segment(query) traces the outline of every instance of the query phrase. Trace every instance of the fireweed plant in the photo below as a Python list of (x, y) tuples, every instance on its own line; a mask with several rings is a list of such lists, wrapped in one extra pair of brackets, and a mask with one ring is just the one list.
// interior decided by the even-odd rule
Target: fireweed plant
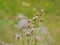
[[(54, 44), (54, 41), (49, 32), (48, 32), (48, 29), (44, 26), (44, 24), (43, 24), (43, 18), (42, 15), (44, 13), (44, 10), (43, 9), (40, 12), (37, 12), (32, 19), (29, 19), (27, 17), (22, 14), (20, 14), (17, 16), (17, 19), (18, 19), (18, 24), (14, 26), (18, 29), (20, 30), (20, 34), (16, 34), (14, 36), (17, 39), (21, 39), (23, 44), (22, 45), (26, 45), (27, 44), (27, 45), (49, 45), (50, 43), (52, 45)], [(35, 26), (35, 23), (37, 23), (38, 26)], [(26, 40), (26, 41), (25, 41)], [(25, 43), (26, 42), (26, 43)]]

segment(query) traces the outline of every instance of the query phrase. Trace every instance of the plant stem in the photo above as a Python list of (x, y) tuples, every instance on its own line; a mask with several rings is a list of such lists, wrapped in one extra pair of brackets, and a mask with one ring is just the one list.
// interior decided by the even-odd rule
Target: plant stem
[(27, 41), (27, 45), (30, 45), (30, 37), (28, 35)]

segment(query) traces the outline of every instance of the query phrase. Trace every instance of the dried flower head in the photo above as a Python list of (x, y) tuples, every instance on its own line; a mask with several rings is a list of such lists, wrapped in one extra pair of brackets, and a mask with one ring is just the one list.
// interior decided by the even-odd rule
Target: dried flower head
[(35, 21), (36, 19), (34, 16), (32, 20)]
[(31, 36), (31, 33), (30, 32), (26, 32), (24, 33), (28, 36)]
[(39, 36), (35, 36), (37, 37), (34, 37), (35, 41), (37, 42), (41, 40)]
[(34, 16), (32, 20), (34, 21), (39, 18), (37, 17), (39, 16), (35, 16), (35, 18)]
[(31, 28), (31, 33), (35, 32), (34, 31), (34, 28)]
[(21, 36), (19, 34), (15, 34), (14, 37), (17, 39), (21, 39)]
[(43, 22), (43, 18), (40, 18), (40, 22)]
[(32, 20), (28, 19), (28, 23), (32, 23)]
[(31, 24), (27, 24), (28, 29), (29, 28), (32, 28), (34, 26)]
[(36, 16), (39, 16), (40, 14), (40, 12), (38, 12), (37, 11)]

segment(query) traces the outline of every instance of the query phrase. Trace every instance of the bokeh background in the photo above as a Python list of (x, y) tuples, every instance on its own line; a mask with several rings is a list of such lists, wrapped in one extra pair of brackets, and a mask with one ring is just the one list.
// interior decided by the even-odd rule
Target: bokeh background
[[(20, 42), (18, 39), (17, 41), (13, 38), (13, 34), (17, 32), (19, 33), (19, 32), (15, 27), (14, 29), (14, 25), (18, 22), (16, 19), (17, 14), (21, 13), (28, 17), (28, 18), (32, 18), (36, 12), (41, 10), (42, 9), (46, 10), (45, 11), (44, 15), (43, 13), (44, 22), (45, 26), (47, 26), (49, 30), (49, 31), (52, 36), (56, 41), (56, 45), (60, 45), (60, 0), (0, 0), (0, 40), (2, 40), (8, 43), (14, 43), (12, 44), (17, 45), (18, 42), (18, 45), (20, 44)], [(21, 43), (22, 43), (22, 42), (21, 41)]]

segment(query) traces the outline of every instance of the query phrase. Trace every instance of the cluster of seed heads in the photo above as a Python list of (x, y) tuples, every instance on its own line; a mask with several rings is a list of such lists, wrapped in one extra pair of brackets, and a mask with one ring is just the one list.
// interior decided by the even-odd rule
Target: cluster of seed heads
[(40, 12), (37, 12), (33, 18), (33, 22), (34, 21), (39, 18), (40, 22), (43, 22), (42, 13), (44, 12), (43, 8)]
[[(33, 21), (37, 20), (38, 19), (39, 19), (41, 23), (43, 21), (42, 14), (44, 12), (43, 8), (40, 12), (37, 12), (33, 18), (34, 19), (29, 19), (25, 16), (23, 14), (19, 14), (17, 18), (19, 21), (16, 27), (22, 29), (22, 30), (27, 36), (31, 36), (35, 29), (34, 28)], [(20, 37), (20, 36), (16, 34), (15, 38), (16, 37), (18, 40)], [(36, 39), (39, 37), (35, 38), (35, 40), (39, 40), (40, 39)]]
[[(37, 20), (39, 20), (38, 24), (40, 22), (39, 26), (40, 25), (38, 28), (40, 28), (36, 30), (39, 30), (40, 30), (42, 34), (45, 34), (43, 35), (47, 34), (47, 29), (43, 26), (42, 22), (43, 24), (43, 20), (42, 13), (44, 13), (44, 10), (42, 8), (41, 11), (36, 13), (32, 19), (28, 19), (27, 17), (22, 14), (19, 14), (17, 18), (19, 22), (18, 23), (16, 26), (19, 30), (22, 30), (22, 34), (23, 33), (27, 36), (29, 41), (28, 44), (29, 45), (30, 40), (29, 39), (30, 36), (33, 36), (33, 33), (36, 31), (35, 26), (34, 28), (34, 23), (33, 22)], [(42, 40), (42, 37), (41, 39), (39, 35), (36, 35), (33, 37), (34, 41), (38, 42)], [(16, 34), (13, 36), (17, 39), (21, 39), (22, 37), (18, 34)], [(52, 37), (51, 39), (49, 36), (46, 38), (50, 40), (48, 41), (52, 41)], [(40, 29), (41, 27), (41, 31)]]

